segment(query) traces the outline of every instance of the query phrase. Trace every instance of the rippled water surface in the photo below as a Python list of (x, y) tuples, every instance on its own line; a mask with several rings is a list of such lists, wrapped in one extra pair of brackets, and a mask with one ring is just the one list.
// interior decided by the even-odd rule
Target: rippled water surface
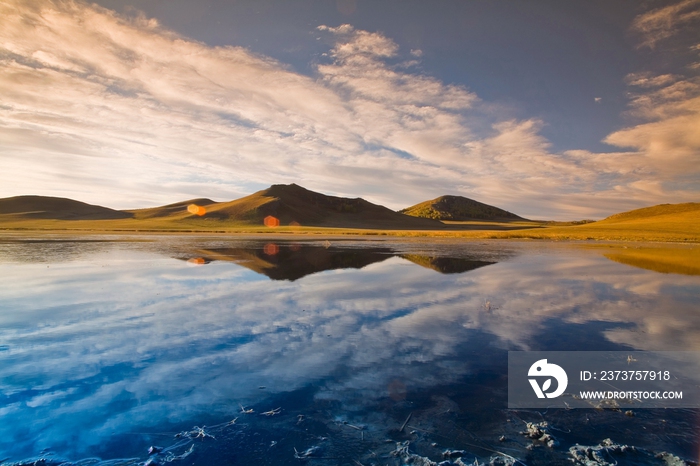
[[(672, 455), (689, 462), (698, 460), (698, 412), (691, 410), (642, 410), (626, 413), (615, 409), (512, 411), (507, 406), (507, 351), (512, 350), (700, 350), (700, 276), (657, 272), (609, 260), (598, 249), (557, 243), (319, 240), (287, 241), (227, 239), (220, 237), (92, 237), (0, 238), (0, 459), (10, 464), (107, 464), (300, 464), (401, 464), (419, 459), (442, 462), (444, 450), (461, 450), (463, 463), (572, 464), (569, 448), (577, 444), (599, 446), (606, 439), (638, 448), (607, 459), (623, 464), (668, 464)], [(556, 442), (552, 447), (523, 435), (527, 422), (541, 423)]]

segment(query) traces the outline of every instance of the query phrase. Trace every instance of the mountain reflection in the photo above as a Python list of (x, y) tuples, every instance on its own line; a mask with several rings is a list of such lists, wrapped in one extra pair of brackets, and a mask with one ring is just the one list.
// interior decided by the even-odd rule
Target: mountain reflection
[(395, 255), (387, 248), (349, 249), (333, 247), (328, 248), (305, 245), (278, 245), (274, 243), (268, 243), (262, 248), (251, 249), (241, 248), (223, 248), (198, 250), (196, 254), (205, 260), (235, 262), (236, 264), (268, 277), (273, 280), (287, 280), (294, 281), (311, 274), (323, 271), (349, 268), (360, 269), (370, 264), (383, 261)]
[(312, 245), (267, 243), (261, 248), (227, 248), (201, 249), (196, 251), (196, 256), (187, 261), (191, 263), (204, 264), (214, 261), (223, 261), (232, 262), (275, 280), (297, 280), (308, 275), (328, 270), (347, 269), (361, 269), (371, 264), (384, 261), (395, 256), (401, 257), (421, 266), (446, 274), (464, 273), (497, 262), (454, 257), (443, 257), (414, 254), (400, 254), (389, 248), (380, 248), (376, 247), (362, 248), (322, 247)]
[(445, 257), (427, 256), (415, 254), (402, 254), (401, 257), (421, 266), (434, 270), (443, 274), (455, 274), (467, 272), (485, 266), (494, 264), (497, 262), (450, 257)]

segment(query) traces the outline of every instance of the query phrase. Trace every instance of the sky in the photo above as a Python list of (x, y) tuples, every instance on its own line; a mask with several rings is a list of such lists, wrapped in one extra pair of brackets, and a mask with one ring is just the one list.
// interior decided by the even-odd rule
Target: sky
[(597, 0), (567, 2), (363, 0), (234, 1), (220, 0), (99, 0), (95, 3), (51, 0), (0, 0), (0, 197), (30, 194), (65, 197), (118, 209), (149, 207), (201, 197), (227, 202), (273, 185), (295, 183), (323, 194), (363, 198), (397, 210), (445, 194), (466, 196), (530, 218), (567, 220), (604, 217), (622, 211), (663, 203), (698, 202), (700, 191), (700, 0), (663, 1)]

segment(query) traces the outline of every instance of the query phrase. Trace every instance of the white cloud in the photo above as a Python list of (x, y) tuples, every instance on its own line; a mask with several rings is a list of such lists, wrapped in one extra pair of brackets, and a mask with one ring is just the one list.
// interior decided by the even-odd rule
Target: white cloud
[(643, 72), (641, 73), (631, 73), (626, 76), (626, 81), (628, 85), (644, 88), (649, 88), (667, 85), (678, 80), (679, 78), (670, 74), (655, 76), (648, 72)]
[[(462, 194), (528, 216), (553, 218), (601, 217), (630, 206), (630, 199), (618, 197), (617, 188), (639, 192), (639, 186), (662, 186), (664, 199), (687, 192), (672, 188), (680, 173), (697, 175), (697, 167), (689, 167), (696, 149), (693, 128), (697, 116), (694, 83), (681, 77), (640, 75), (631, 79), (638, 88), (650, 90), (635, 97), (634, 110), (652, 126), (625, 129), (608, 136), (609, 143), (635, 149), (614, 154), (591, 154), (582, 150), (553, 154), (549, 143), (539, 132), (544, 123), (536, 119), (513, 120), (504, 117), (466, 88), (442, 82), (428, 75), (408, 71), (407, 63), (417, 64), (418, 51), (402, 52), (394, 41), (380, 33), (358, 30), (347, 24), (336, 27), (318, 26), (318, 33), (331, 35), (335, 43), (312, 78), (292, 71), (284, 64), (239, 47), (213, 47), (179, 36), (143, 15), (128, 19), (106, 9), (76, 1), (26, 3), (17, 1), (0, 4), (0, 196), (27, 194), (59, 195), (118, 208), (161, 204), (202, 196), (228, 201), (274, 183), (298, 183), (315, 190), (336, 195), (361, 196), (397, 209), (444, 194)], [(631, 200), (635, 207), (656, 202), (657, 189)], [(671, 163), (664, 163), (664, 151), (672, 148)], [(644, 160), (644, 169), (629, 169), (639, 160)]]
[(653, 86), (662, 86), (649, 91), (634, 95), (631, 104), (631, 114), (646, 121), (634, 126), (617, 131), (607, 136), (605, 141), (616, 146), (636, 149), (650, 169), (657, 175), (662, 175), (655, 181), (669, 180), (682, 175), (698, 177), (698, 168), (700, 164), (700, 80), (678, 80), (673, 82), (662, 76), (650, 79), (646, 82), (658, 82)]
[(653, 48), (657, 42), (670, 37), (677, 33), (679, 29), (690, 24), (697, 23), (700, 19), (700, 0), (684, 0), (675, 4), (655, 9), (639, 16), (634, 19), (632, 26), (632, 30), (638, 33), (642, 36), (642, 40), (641, 45)]
[(331, 27), (324, 25), (317, 26), (317, 30), (322, 31), (326, 31), (331, 32), (337, 34), (348, 34), (354, 31), (354, 27), (349, 24), (343, 24), (337, 27)]

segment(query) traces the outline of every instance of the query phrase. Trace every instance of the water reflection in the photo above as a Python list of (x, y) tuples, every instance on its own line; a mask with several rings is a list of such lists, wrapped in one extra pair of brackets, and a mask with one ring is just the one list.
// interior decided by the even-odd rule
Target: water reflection
[(296, 243), (281, 245), (274, 243), (266, 243), (262, 249), (254, 248), (219, 248), (198, 250), (197, 254), (210, 261), (223, 261), (232, 262), (275, 280), (289, 280), (293, 281), (314, 273), (330, 270), (355, 268), (360, 269), (372, 263), (383, 261), (394, 255), (392, 250), (387, 248), (348, 249), (337, 247), (327, 248), (308, 245), (301, 245)]
[[(237, 421), (256, 429), (265, 422), (286, 422), (296, 430), (297, 413), (324, 426), (318, 433), (345, 432), (358, 441), (358, 432), (331, 421), (344, 420), (397, 430), (410, 411), (426, 431), (450, 432), (451, 446), (460, 447), (455, 428), (478, 433), (483, 441), (496, 442), (504, 424), (506, 356), (507, 349), (559, 350), (576, 349), (700, 350), (700, 284), (697, 277), (660, 274), (611, 262), (595, 251), (509, 244), (506, 253), (475, 245), (375, 244), (363, 251), (355, 244), (326, 247), (278, 242), (279, 252), (267, 256), (264, 243), (230, 243), (215, 239), (203, 245), (193, 240), (188, 244), (99, 243), (87, 254), (58, 243), (52, 246), (67, 249), (69, 260), (46, 262), (47, 251), (32, 245), (6, 247), (2, 251), (0, 294), (0, 417), (0, 451), (13, 459), (27, 458), (49, 447), (67, 457), (143, 457), (148, 444), (160, 438), (137, 433), (177, 432), (195, 425), (214, 425), (240, 416), (240, 406), (255, 408), (256, 413), (282, 407), (280, 417), (249, 416)], [(697, 440), (682, 439), (677, 431), (674, 436), (650, 439), (648, 444), (685, 453)], [(652, 417), (629, 420), (615, 418), (573, 440), (602, 441), (611, 422), (658, 422)], [(363, 442), (383, 442), (387, 434), (367, 428)], [(189, 268), (187, 258), (200, 258), (205, 266)], [(618, 437), (634, 438), (637, 433), (617, 429)], [(352, 443), (360, 454), (372, 444)], [(530, 454), (519, 444), (510, 446), (520, 455)], [(32, 248), (43, 259), (29, 260)], [(283, 453), (291, 459), (292, 444)]]
[(213, 261), (230, 261), (275, 280), (295, 280), (311, 274), (329, 270), (346, 269), (361, 269), (371, 264), (383, 261), (395, 256), (404, 258), (414, 263), (444, 274), (461, 273), (495, 263), (495, 262), (468, 258), (431, 256), (418, 254), (400, 254), (391, 248), (383, 247), (347, 248), (336, 246), (321, 247), (296, 243), (284, 244), (268, 243), (261, 249), (252, 247), (201, 249), (196, 251), (197, 256), (187, 261), (204, 264)]
[(416, 264), (436, 271), (445, 274), (454, 274), (467, 272), (488, 265), (494, 264), (495, 262), (454, 257), (429, 256), (417, 254), (402, 254), (399, 256)]
[(662, 273), (671, 273), (689, 275), (700, 275), (700, 247), (693, 247), (673, 245), (666, 245), (663, 247), (643, 246), (629, 247), (610, 247), (604, 248), (604, 255), (610, 260), (635, 267), (651, 270)]

